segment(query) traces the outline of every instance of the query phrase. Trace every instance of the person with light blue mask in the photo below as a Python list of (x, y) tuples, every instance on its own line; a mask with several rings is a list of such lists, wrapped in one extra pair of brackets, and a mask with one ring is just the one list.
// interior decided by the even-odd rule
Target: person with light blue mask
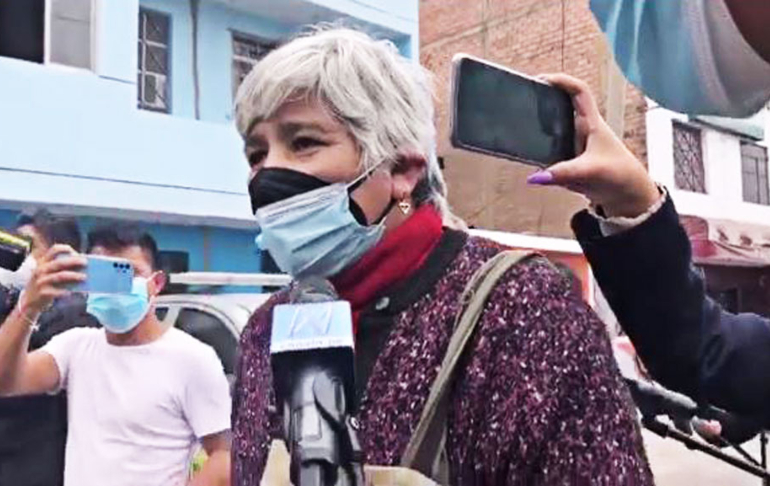
[[(400, 55), (391, 42), (374, 39), (362, 32), (327, 27), (317, 28), (284, 44), (261, 59), (241, 85), (236, 98), (236, 120), (250, 170), (248, 189), (258, 230), (257, 243), (282, 271), (298, 279), (323, 276), (351, 306), (355, 338), (355, 383), (353, 413), (360, 425), (358, 437), (369, 465), (397, 465), (418, 423), (462, 307), (462, 290), (473, 281), (474, 272), (505, 249), (494, 242), (469, 234), (447, 205), (447, 190), (435, 152), (436, 136), (431, 78), (422, 66)], [(457, 369), (447, 407), (452, 410), (446, 424), (446, 453), (449, 479), (440, 484), (558, 484), (571, 477), (573, 484), (652, 484), (627, 392), (620, 383), (603, 324), (580, 298), (568, 289), (562, 275), (546, 262), (531, 260), (504, 274), (485, 303), (481, 319)], [(265, 474), (288, 469), (268, 456), (283, 416), (274, 394), (270, 350), (273, 308), (289, 300), (291, 289), (283, 289), (258, 309), (242, 332), (233, 403), (233, 486), (273, 484)], [(553, 423), (568, 424), (558, 431)]]
[(627, 78), (648, 96), (666, 108), (686, 114), (734, 117), (747, 117), (759, 111), (770, 99), (770, 38), (767, 34), (767, 27), (770, 23), (770, 2), (759, 0), (591, 0), (590, 6), (614, 53), (616, 61)]
[[(54, 395), (48, 395), (2, 398), (0, 402), (0, 485), (9, 484), (20, 486), (60, 486), (63, 480), (67, 431), (67, 401), (65, 392)], [(51, 213), (45, 209), (38, 209), (31, 213), (23, 213), (17, 218), (15, 233), (30, 240), (32, 250), (17, 272), (9, 273), (0, 269), (0, 321), (4, 320), (16, 304), (20, 293), (31, 279), (39, 262), (53, 245), (60, 244), (79, 250), (82, 238), (79, 227), (75, 219)], [(42, 347), (55, 336), (75, 327), (98, 327), (98, 322), (85, 312), (86, 298), (81, 294), (73, 294), (55, 300), (47, 310), (41, 314), (30, 335), (28, 351), (33, 351)], [(45, 463), (47, 468), (41, 468), (40, 463)]]
[[(230, 473), (230, 401), (229, 386), (220, 361), (213, 349), (180, 330), (161, 325), (155, 314), (152, 302), (164, 287), (165, 275), (158, 268), (158, 250), (154, 240), (135, 225), (113, 223), (93, 229), (88, 238), (88, 253), (126, 259), (132, 264), (134, 271), (133, 289), (127, 294), (88, 294), (86, 311), (104, 327), (72, 329), (56, 336), (40, 350), (27, 353), (29, 330), (54, 298), (68, 294), (67, 286), (85, 279), (82, 269), (87, 260), (67, 246), (57, 245), (45, 254), (26, 287), (15, 310), (0, 328), (0, 395), (11, 396), (49, 393), (65, 389), (69, 404), (64, 486), (204, 485), (229, 483)], [(190, 460), (199, 443), (205, 448), (209, 458), (202, 470), (190, 480)]]

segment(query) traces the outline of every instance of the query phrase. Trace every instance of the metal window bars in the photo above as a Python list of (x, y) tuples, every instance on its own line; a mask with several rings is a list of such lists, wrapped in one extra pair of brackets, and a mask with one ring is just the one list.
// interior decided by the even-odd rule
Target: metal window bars
[(235, 96), (238, 88), (248, 74), (257, 62), (276, 47), (277, 43), (245, 34), (233, 32), (232, 37), (232, 53), (233, 51), (232, 67), (233, 96)]
[(743, 200), (747, 202), (765, 205), (770, 205), (770, 182), (768, 179), (768, 162), (767, 149), (756, 144), (743, 141), (741, 145), (742, 173)]
[(138, 60), (138, 75), (137, 79), (138, 91), (138, 108), (168, 113), (171, 107), (170, 100), (170, 17), (164, 14), (141, 8), (139, 15)]
[(707, 193), (701, 135), (700, 129), (678, 122), (673, 123), (673, 148), (675, 184), (677, 189), (699, 193)]

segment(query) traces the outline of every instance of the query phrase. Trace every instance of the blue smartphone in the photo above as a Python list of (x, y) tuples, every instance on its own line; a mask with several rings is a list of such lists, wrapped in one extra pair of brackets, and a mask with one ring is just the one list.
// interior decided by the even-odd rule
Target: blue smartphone
[(132, 291), (134, 274), (134, 270), (132, 265), (127, 259), (90, 255), (86, 255), (87, 261), (87, 267), (83, 270), (86, 275), (86, 281), (68, 287), (72, 292), (113, 294), (120, 293), (127, 294)]

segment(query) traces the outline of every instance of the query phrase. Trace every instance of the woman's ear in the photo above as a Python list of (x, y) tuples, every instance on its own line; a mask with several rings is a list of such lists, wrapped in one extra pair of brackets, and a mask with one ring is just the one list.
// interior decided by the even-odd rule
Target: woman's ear
[(411, 198), (412, 193), (418, 182), (424, 177), (427, 167), (427, 161), (424, 155), (414, 152), (407, 152), (399, 155), (397, 161), (392, 170), (393, 192), (393, 198), (398, 201), (407, 198)]

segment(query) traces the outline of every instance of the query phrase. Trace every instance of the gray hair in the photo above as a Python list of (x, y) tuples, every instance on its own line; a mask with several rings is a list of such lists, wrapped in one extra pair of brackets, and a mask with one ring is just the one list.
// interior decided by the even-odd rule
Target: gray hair
[(416, 206), (429, 202), (437, 208), (446, 222), (457, 224), (457, 219), (450, 211), (446, 197), (446, 185), (435, 155), (436, 135), (431, 74), (416, 63), (400, 55), (392, 42), (375, 40), (364, 33), (352, 29), (322, 27), (294, 39), (268, 54), (253, 68), (238, 89), (235, 104), (236, 126), (244, 140), (256, 124), (271, 117), (285, 103), (303, 96), (317, 97), (351, 133), (361, 153), (361, 164), (365, 170), (382, 163), (390, 169), (396, 164), (399, 154), (411, 152), (424, 156), (427, 162), (426, 174), (413, 191), (412, 198)]

